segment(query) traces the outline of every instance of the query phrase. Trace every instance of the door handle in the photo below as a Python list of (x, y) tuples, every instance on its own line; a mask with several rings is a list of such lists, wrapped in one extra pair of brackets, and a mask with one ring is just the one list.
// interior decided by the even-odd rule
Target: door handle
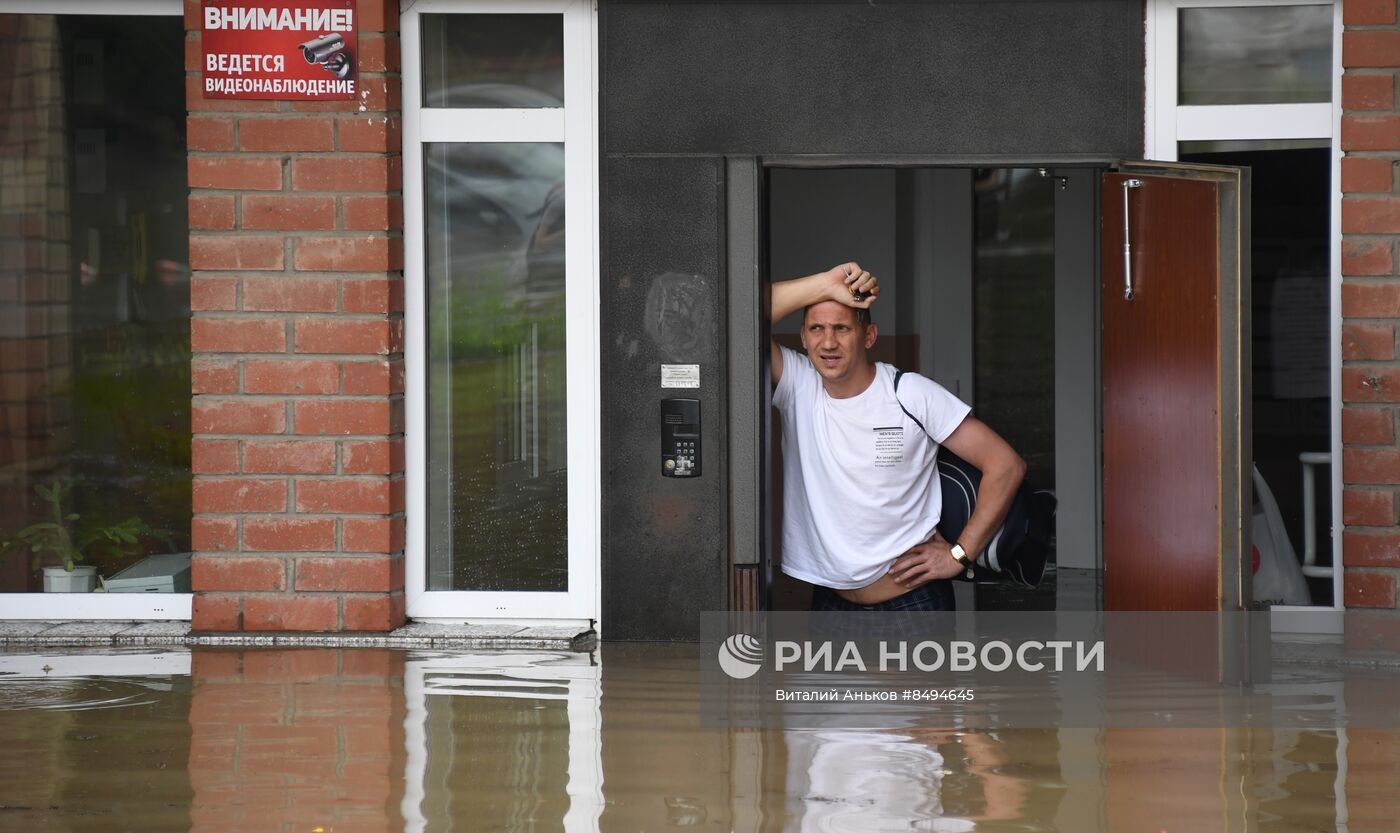
[(1123, 248), (1124, 270), (1124, 300), (1129, 301), (1134, 300), (1131, 260), (1130, 223), (1129, 204), (1128, 194), (1131, 189), (1140, 188), (1143, 184), (1142, 179), (1130, 178), (1122, 181), (1123, 207), (1123, 229), (1124, 237)]

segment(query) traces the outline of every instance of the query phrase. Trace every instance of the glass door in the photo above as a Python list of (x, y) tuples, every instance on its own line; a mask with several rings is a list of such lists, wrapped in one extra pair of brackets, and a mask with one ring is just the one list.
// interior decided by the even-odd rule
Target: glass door
[(592, 619), (597, 609), (598, 535), (596, 272), (591, 6), (581, 3), (523, 3), (419, 2), (404, 17), (405, 170), (408, 327), (411, 333), (408, 445), (410, 497), (408, 611), (414, 618)]

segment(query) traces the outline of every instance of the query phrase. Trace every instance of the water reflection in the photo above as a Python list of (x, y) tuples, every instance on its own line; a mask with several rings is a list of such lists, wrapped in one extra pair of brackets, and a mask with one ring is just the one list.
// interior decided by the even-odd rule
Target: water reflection
[(0, 652), (0, 807), (0, 830), (109, 833), (117, 830), (191, 831), (190, 807), (195, 799), (187, 767), (191, 760), (190, 685), (189, 652), (108, 652), (96, 657), (70, 652), (19, 654)]
[(476, 654), (413, 655), (406, 664), (404, 686), (407, 709), (405, 724), (408, 752), (402, 813), (408, 833), (424, 831), (561, 829), (567, 831), (596, 831), (603, 806), (600, 719), (600, 669), (591, 654), (541, 653), (526, 655)]
[[(694, 646), (610, 645), (595, 654), (498, 654), (346, 649), (0, 653), (0, 830), (386, 831), (636, 831), (681, 828), (748, 831), (1014, 830), (1298, 831), (1386, 825), (1400, 809), (1394, 774), (1400, 770), (1400, 732), (1389, 730), (1185, 730), (1114, 729), (962, 731), (957, 729), (720, 731), (699, 728), (697, 665)], [(1366, 686), (1365, 674), (1339, 684)]]

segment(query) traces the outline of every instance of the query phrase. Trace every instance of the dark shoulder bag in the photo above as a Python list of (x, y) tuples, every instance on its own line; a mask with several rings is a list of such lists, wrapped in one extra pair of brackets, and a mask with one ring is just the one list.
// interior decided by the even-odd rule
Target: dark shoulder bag
[[(983, 552), (977, 556), (975, 567), (978, 575), (985, 573), (1030, 588), (1038, 587), (1043, 577), (1046, 564), (1053, 552), (1055, 498), (1052, 492), (1032, 490), (1024, 480), (1017, 489), (1006, 517)], [(942, 511), (937, 530), (950, 543), (956, 543), (975, 507), (981, 478), (981, 471), (940, 444), (937, 460), (942, 496)], [(896, 400), (904, 414), (933, 442), (933, 438), (921, 421), (904, 406), (898, 395), (899, 382), (906, 371), (897, 370), (893, 381)]]

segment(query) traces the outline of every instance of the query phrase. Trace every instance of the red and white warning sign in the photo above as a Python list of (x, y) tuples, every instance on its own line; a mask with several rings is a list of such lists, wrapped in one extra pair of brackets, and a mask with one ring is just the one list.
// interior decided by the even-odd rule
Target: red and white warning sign
[(280, 99), (343, 99), (357, 96), (357, 24), (355, 0), (202, 0), (203, 97), (207, 98)]

